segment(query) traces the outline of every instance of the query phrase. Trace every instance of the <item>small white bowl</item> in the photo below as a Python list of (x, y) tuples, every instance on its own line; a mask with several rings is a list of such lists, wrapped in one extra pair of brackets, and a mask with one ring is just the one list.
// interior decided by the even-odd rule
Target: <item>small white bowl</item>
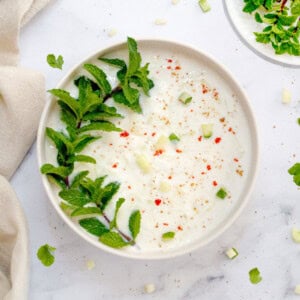
[[(250, 132), (251, 144), (248, 150), (251, 152), (251, 162), (247, 180), (243, 190), (243, 194), (236, 202), (233, 209), (223, 222), (220, 222), (209, 235), (191, 242), (188, 246), (175, 248), (170, 251), (142, 252), (133, 252), (115, 249), (105, 246), (87, 233), (71, 220), (62, 210), (59, 206), (59, 199), (55, 189), (48, 180), (46, 176), (42, 175), (42, 180), (48, 196), (55, 209), (62, 219), (82, 238), (93, 245), (105, 251), (122, 256), (138, 259), (156, 259), (169, 258), (188, 253), (197, 249), (205, 245), (220, 236), (237, 218), (246, 204), (250, 194), (257, 174), (259, 153), (257, 129), (253, 113), (248, 100), (245, 94), (237, 82), (229, 72), (221, 65), (208, 55), (190, 46), (180, 44), (176, 42), (161, 40), (138, 40), (139, 51), (143, 54), (143, 49), (152, 49), (159, 55), (159, 49), (163, 49), (178, 56), (187, 56), (199, 61), (207, 67), (217, 73), (232, 90), (236, 96), (247, 120), (248, 128)], [(38, 160), (40, 168), (46, 162), (46, 144), (45, 129), (50, 115), (56, 104), (56, 100), (52, 99), (47, 103), (41, 118), (37, 139)], [(86, 58), (74, 67), (62, 80), (57, 87), (61, 88), (74, 78), (74, 76), (84, 63), (105, 55), (111, 52), (126, 48), (126, 43), (118, 44), (97, 52)]]

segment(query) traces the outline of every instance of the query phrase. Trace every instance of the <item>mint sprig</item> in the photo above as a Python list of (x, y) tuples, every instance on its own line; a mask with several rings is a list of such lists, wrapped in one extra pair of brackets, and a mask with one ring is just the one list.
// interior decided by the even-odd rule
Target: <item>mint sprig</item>
[(40, 260), (43, 265), (47, 267), (51, 266), (54, 262), (55, 261), (55, 257), (54, 257), (53, 253), (56, 249), (56, 248), (51, 246), (47, 244), (45, 244), (38, 249), (37, 254), (38, 259)]
[(130, 37), (127, 42), (129, 53), (128, 64), (120, 59), (99, 58), (103, 61), (119, 68), (116, 76), (120, 83), (113, 89), (108, 79), (109, 78), (101, 68), (93, 64), (87, 63), (83, 67), (91, 77), (81, 76), (74, 80), (74, 84), (78, 89), (78, 98), (63, 89), (53, 89), (49, 91), (57, 100), (60, 110), (60, 117), (65, 126), (64, 130), (58, 131), (51, 128), (46, 128), (46, 135), (57, 149), (56, 165), (46, 163), (41, 168), (41, 173), (47, 175), (49, 179), (55, 182), (61, 189), (58, 194), (62, 200), (60, 206), (71, 217), (79, 219), (79, 224), (88, 232), (98, 237), (101, 242), (111, 247), (118, 248), (135, 244), (135, 240), (140, 230), (141, 215), (138, 210), (133, 212), (129, 218), (128, 225), (131, 237), (124, 233), (118, 228), (117, 219), (119, 211), (126, 199), (121, 198), (116, 202), (115, 211), (111, 221), (104, 211), (116, 195), (120, 187), (120, 182), (111, 182), (104, 184), (106, 176), (99, 177), (95, 179), (88, 178), (89, 171), (81, 171), (70, 180), (75, 168), (75, 163), (89, 163), (96, 164), (96, 160), (92, 157), (80, 153), (89, 145), (100, 138), (99, 131), (105, 132), (122, 131), (111, 120), (123, 117), (114, 106), (108, 106), (105, 102), (112, 97), (115, 102), (124, 104), (134, 111), (141, 112), (140, 99), (141, 92), (149, 96), (149, 91), (154, 85), (152, 80), (148, 78), (149, 73), (148, 68), (149, 64), (141, 65), (142, 58), (138, 50), (136, 41)]
[(271, 44), (277, 55), (286, 53), (290, 55), (299, 56), (300, 54), (300, 44), (299, 40), (300, 36), (300, 23), (299, 19), (300, 15), (300, 0), (287, 1), (285, 0), (244, 0), (245, 5), (243, 11), (250, 14), (254, 13), (254, 19), (259, 23), (265, 24), (264, 29), (260, 32), (254, 32), (257, 42), (267, 44)]
[(63, 69), (62, 68), (63, 64), (64, 64), (64, 60), (62, 56), (60, 55), (56, 58), (54, 54), (48, 54), (47, 57), (47, 63), (53, 68)]
[(289, 174), (293, 176), (293, 180), (296, 185), (299, 186), (300, 186), (300, 163), (295, 163), (288, 171)]

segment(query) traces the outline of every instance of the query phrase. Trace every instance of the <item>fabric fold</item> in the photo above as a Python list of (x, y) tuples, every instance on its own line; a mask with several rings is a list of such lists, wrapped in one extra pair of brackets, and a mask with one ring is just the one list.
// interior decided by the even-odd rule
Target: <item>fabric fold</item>
[(45, 81), (43, 76), (37, 72), (17, 66), (19, 58), (18, 39), (20, 27), (31, 19), (49, 0), (0, 0), (0, 300), (23, 300), (27, 299), (29, 271), (29, 257), (27, 224), (21, 207), (13, 190), (8, 181), (15, 171), (32, 144), (34, 140), (45, 99)]

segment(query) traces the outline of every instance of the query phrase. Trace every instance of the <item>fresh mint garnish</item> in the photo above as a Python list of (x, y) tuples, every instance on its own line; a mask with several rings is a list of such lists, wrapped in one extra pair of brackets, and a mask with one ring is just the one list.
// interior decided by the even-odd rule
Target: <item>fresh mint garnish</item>
[(111, 231), (106, 233), (105, 233), (100, 236), (99, 239), (102, 243), (110, 247), (115, 248), (122, 248), (129, 245), (131, 243), (124, 241), (124, 240), (120, 234), (116, 232)]
[(54, 258), (53, 252), (57, 249), (47, 244), (45, 244), (38, 249), (37, 254), (38, 259), (40, 260), (43, 265), (47, 267), (51, 266), (54, 262), (55, 260), (55, 256)]
[(249, 278), (251, 283), (253, 284), (257, 284), (262, 281), (262, 276), (261, 278), (260, 272), (258, 268), (254, 268), (249, 271)]
[(289, 174), (293, 176), (293, 179), (296, 185), (299, 186), (300, 186), (300, 163), (295, 163), (288, 171)]
[(129, 219), (129, 227), (131, 234), (133, 238), (134, 241), (140, 231), (141, 215), (140, 211), (137, 210), (132, 213)]
[(267, 44), (271, 44), (275, 51), (278, 55), (286, 53), (290, 55), (299, 56), (300, 54), (300, 45), (299, 41), (300, 33), (300, 24), (299, 20), (300, 14), (300, 1), (298, 0), (291, 1), (281, 0), (244, 0), (245, 5), (243, 11), (250, 14), (255, 13), (254, 18), (257, 22), (265, 25), (264, 29), (260, 32), (254, 32), (257, 42)]
[(109, 232), (105, 225), (96, 218), (87, 218), (85, 219), (81, 219), (79, 222), (80, 226), (82, 227), (91, 234), (95, 235), (95, 236), (99, 237), (105, 233)]
[[(59, 131), (51, 128), (46, 128), (46, 135), (56, 148), (57, 152), (56, 160), (57, 165), (46, 163), (41, 168), (41, 173), (46, 175), (60, 187), (59, 195), (62, 200), (60, 206), (71, 217), (79, 219), (80, 226), (90, 233), (98, 237), (101, 242), (111, 247), (118, 248), (135, 244), (135, 240), (140, 230), (141, 215), (139, 211), (134, 211), (131, 215), (128, 222), (131, 237), (122, 232), (118, 227), (117, 220), (119, 210), (126, 199), (120, 198), (116, 203), (112, 221), (105, 213), (106, 208), (116, 195), (120, 187), (120, 182), (111, 182), (104, 184), (106, 176), (99, 177), (95, 179), (88, 177), (89, 171), (82, 171), (73, 176), (75, 163), (84, 163), (97, 164), (95, 158), (80, 153), (92, 143), (101, 138), (98, 132), (118, 132), (122, 130), (113, 123), (115, 118), (123, 118), (115, 106), (108, 106), (105, 102), (111, 98), (116, 102), (124, 104), (134, 111), (141, 112), (140, 97), (142, 93), (148, 96), (150, 90), (154, 85), (152, 81), (148, 76), (149, 72), (147, 62), (143, 67), (141, 55), (138, 51), (136, 40), (128, 38), (127, 43), (129, 56), (128, 63), (120, 59), (99, 58), (104, 62), (112, 65), (118, 68), (116, 78), (119, 82), (116, 87), (112, 88), (107, 75), (100, 67), (94, 64), (86, 63), (83, 68), (91, 78), (82, 75), (74, 80), (74, 84), (78, 91), (78, 96), (74, 97), (70, 92), (62, 89), (53, 89), (49, 91), (57, 100), (60, 110), (61, 121), (65, 124), (65, 128)], [(93, 219), (85, 217), (89, 215), (94, 215)], [(59, 57), (54, 61), (62, 61)]]
[(62, 56), (60, 55), (56, 58), (54, 54), (48, 54), (47, 57), (47, 63), (53, 68), (63, 69), (62, 68), (63, 64), (64, 64), (64, 60)]

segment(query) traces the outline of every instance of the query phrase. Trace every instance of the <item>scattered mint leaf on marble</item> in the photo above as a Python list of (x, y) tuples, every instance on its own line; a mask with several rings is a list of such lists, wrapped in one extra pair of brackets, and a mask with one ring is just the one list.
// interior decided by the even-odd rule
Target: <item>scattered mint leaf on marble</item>
[(86, 218), (84, 219), (79, 220), (80, 227), (82, 227), (91, 234), (95, 235), (95, 236), (99, 237), (108, 232), (109, 232), (105, 225), (96, 218)]
[(293, 179), (296, 185), (299, 186), (300, 186), (300, 163), (295, 163), (288, 171), (289, 174), (293, 176)]
[(162, 235), (162, 239), (166, 241), (167, 240), (172, 240), (175, 236), (175, 232), (169, 231), (171, 232), (167, 232), (163, 234)]
[(262, 276), (261, 278), (260, 272), (258, 268), (254, 268), (249, 271), (249, 278), (251, 283), (253, 284), (257, 284), (262, 281)]
[(122, 248), (129, 245), (130, 243), (123, 240), (123, 239), (119, 233), (112, 231), (110, 231), (103, 234), (99, 237), (99, 240), (104, 244), (110, 247), (115, 248)]
[(57, 249), (47, 244), (45, 244), (38, 249), (37, 254), (38, 259), (40, 260), (43, 265), (47, 267), (51, 266), (54, 262), (55, 260), (55, 256), (54, 258), (53, 252)]
[(133, 240), (135, 240), (140, 231), (141, 215), (141, 214), (139, 210), (135, 210), (130, 216), (129, 221), (129, 227)]
[(64, 64), (64, 60), (62, 56), (60, 55), (56, 58), (54, 54), (48, 54), (47, 57), (47, 63), (53, 68), (63, 69), (62, 68), (63, 64)]

